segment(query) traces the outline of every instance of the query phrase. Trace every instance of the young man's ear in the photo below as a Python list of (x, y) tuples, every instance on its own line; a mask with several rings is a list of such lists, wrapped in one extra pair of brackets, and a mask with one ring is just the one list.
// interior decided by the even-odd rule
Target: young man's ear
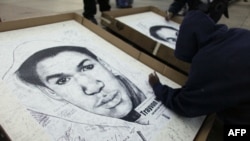
[(63, 100), (63, 98), (57, 94), (57, 93), (50, 89), (46, 87), (40, 86), (38, 86), (38, 90), (39, 89), (45, 94), (49, 97), (56, 100), (61, 100), (59, 101)]

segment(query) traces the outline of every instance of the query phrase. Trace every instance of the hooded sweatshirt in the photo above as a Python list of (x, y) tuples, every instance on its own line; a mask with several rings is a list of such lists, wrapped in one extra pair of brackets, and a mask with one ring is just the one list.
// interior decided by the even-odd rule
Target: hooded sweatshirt
[(185, 116), (192, 117), (216, 113), (221, 120), (226, 124), (250, 124), (250, 31), (248, 30), (237, 28), (229, 28), (225, 25), (215, 24), (213, 20), (201, 11), (189, 11), (185, 17), (181, 25), (176, 45), (175, 56), (181, 60), (191, 63), (191, 66), (187, 82), (182, 88), (174, 89), (159, 83), (153, 86), (154, 91), (157, 98), (162, 101), (165, 106), (171, 109), (178, 114)]

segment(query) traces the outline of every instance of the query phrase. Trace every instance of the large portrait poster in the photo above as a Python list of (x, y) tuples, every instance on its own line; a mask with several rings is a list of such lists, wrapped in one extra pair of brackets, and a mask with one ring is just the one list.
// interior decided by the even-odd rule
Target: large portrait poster
[(150, 11), (149, 12), (145, 12), (139, 13), (123, 16), (118, 17), (115, 19), (123, 23), (137, 31), (150, 38), (153, 40), (162, 44), (173, 49), (175, 49), (175, 46), (178, 34), (180, 24), (170, 20), (171, 21), (166, 21), (164, 17), (154, 12)]
[[(31, 116), (53, 140), (58, 141), (153, 141), (158, 132), (164, 129), (167, 131), (162, 138), (162, 140), (193, 140), (202, 124), (204, 117), (192, 118), (184, 118), (178, 116), (163, 106), (161, 102), (156, 101), (152, 90), (148, 83), (148, 74), (153, 72), (153, 70), (123, 52), (110, 43), (80, 24), (73, 20), (68, 21), (23, 29), (4, 32), (0, 32), (0, 60), (5, 60), (1, 62), (0, 75), (2, 80), (11, 90), (11, 95), (17, 98)], [(159, 75), (161, 82), (174, 88), (181, 87), (167, 78)], [(17, 112), (15, 108), (11, 108), (11, 103), (6, 107), (0, 107), (6, 113), (0, 113), (2, 115), (9, 112)], [(0, 119), (0, 123), (7, 122)], [(9, 122), (14, 117), (10, 117)]]

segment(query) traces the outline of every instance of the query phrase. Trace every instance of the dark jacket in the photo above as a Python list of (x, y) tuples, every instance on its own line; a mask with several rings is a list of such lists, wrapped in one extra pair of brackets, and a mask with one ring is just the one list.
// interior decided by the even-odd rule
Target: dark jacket
[(184, 61), (191, 63), (191, 67), (187, 82), (182, 88), (177, 89), (173, 89), (165, 85), (158, 84), (153, 87), (157, 98), (163, 102), (165, 106), (170, 108), (175, 112), (181, 115), (191, 117), (205, 115), (213, 113), (217, 113), (218, 117), (226, 123), (231, 124), (250, 124), (250, 31), (245, 29), (233, 28), (229, 29), (224, 25), (215, 24), (209, 17), (202, 12), (198, 11), (190, 11), (185, 17), (181, 25), (176, 45), (175, 56)]

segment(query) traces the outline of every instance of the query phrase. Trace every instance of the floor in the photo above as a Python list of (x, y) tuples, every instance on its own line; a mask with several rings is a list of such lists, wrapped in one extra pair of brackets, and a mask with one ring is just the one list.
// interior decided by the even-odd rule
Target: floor
[[(20, 19), (50, 15), (62, 13), (75, 12), (81, 14), (83, 11), (83, 4), (82, 0), (0, 0), (0, 15), (2, 22)], [(230, 18), (228, 20), (224, 17), (218, 22), (226, 24), (230, 27), (240, 27), (250, 29), (250, 2), (245, 2), (242, 0), (234, 0), (230, 5), (229, 10), (229, 14)], [(173, 0), (134, 0), (133, 7), (154, 6), (160, 9), (165, 11), (172, 1)], [(109, 0), (113, 10), (117, 10), (116, 5), (116, 0)], [(100, 17), (100, 12), (98, 12), (96, 17), (98, 21)]]
[[(20, 19), (24, 19), (43, 16), (52, 15), (63, 13), (75, 12), (82, 15), (83, 9), (83, 4), (82, 0), (0, 0), (0, 17), (3, 22), (16, 20)], [(242, 0), (235, 0), (230, 4), (229, 11), (229, 19), (224, 17), (218, 22), (227, 25), (230, 27), (239, 27), (243, 28), (250, 29), (250, 2), (245, 2)], [(172, 0), (134, 0), (133, 7), (154, 6), (160, 9), (165, 11), (169, 6)], [(207, 141), (211, 141), (221, 139), (221, 134), (217, 135), (221, 132), (216, 132), (222, 128), (217, 126), (219, 125), (216, 124), (211, 132)], [(117, 10), (116, 5), (116, 0), (109, 0), (113, 10)], [(99, 11), (96, 16), (97, 20), (100, 21), (100, 17), (101, 13)]]

